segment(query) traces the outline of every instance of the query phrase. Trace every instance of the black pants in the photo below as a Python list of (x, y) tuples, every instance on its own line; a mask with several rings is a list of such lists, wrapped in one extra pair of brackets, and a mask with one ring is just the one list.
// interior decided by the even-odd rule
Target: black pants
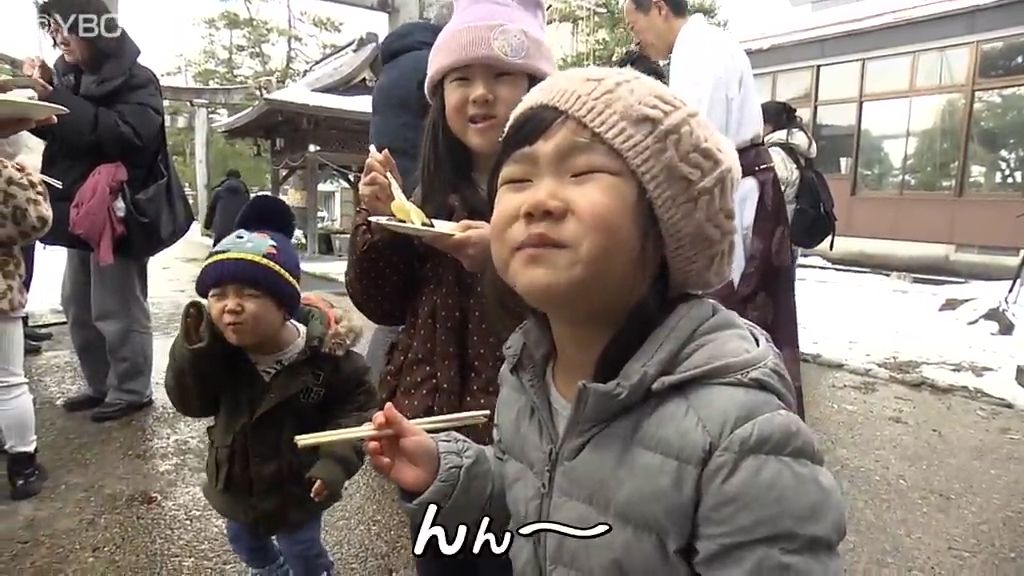
[(23, 281), (23, 285), (27, 293), (29, 291), (32, 282), (34, 267), (34, 255), (36, 244), (34, 241), (22, 246), (22, 253), (25, 269), (25, 275)]

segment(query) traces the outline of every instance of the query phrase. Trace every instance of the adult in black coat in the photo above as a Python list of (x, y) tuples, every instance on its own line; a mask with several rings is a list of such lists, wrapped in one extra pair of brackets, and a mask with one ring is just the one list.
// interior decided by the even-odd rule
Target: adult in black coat
[(250, 192), (237, 169), (229, 169), (224, 180), (219, 183), (215, 188), (204, 217), (203, 228), (212, 231), (214, 246), (236, 230), (236, 220), (243, 207), (247, 204), (250, 198)]
[[(127, 168), (127, 190), (142, 190), (161, 176), (158, 160), (163, 143), (161, 133), (164, 115), (159, 81), (154, 73), (137, 62), (141, 51), (114, 18), (103, 0), (47, 0), (39, 6), (40, 21), (62, 54), (51, 69), (39, 59), (27, 61), (23, 72), (36, 79), (36, 91), (40, 99), (65, 106), (70, 112), (51, 125), (34, 129), (32, 133), (46, 141), (41, 172), (62, 182), (64, 187), (48, 189), (54, 215), (52, 227), (42, 242), (68, 247), (61, 303), (68, 321), (70, 335), (85, 378), (85, 391), (65, 400), (63, 407), (70, 412), (93, 410), (92, 419), (97, 422), (122, 418), (152, 404), (152, 330), (148, 305), (147, 260), (128, 256), (122, 244), (115, 248), (115, 262), (100, 266), (88, 245), (69, 233), (70, 204), (96, 166), (119, 161)], [(85, 22), (104, 22), (101, 35), (85, 26)]]
[[(380, 150), (388, 150), (398, 167), (404, 190), (415, 191), (418, 186), (418, 164), (424, 123), (429, 110), (424, 88), (430, 50), (451, 14), (451, 2), (441, 4), (433, 21), (419, 21), (403, 24), (388, 34), (380, 44), (380, 60), (381, 68), (372, 98), (372, 111), (370, 127), (370, 141)], [(401, 327), (378, 326), (372, 334), (367, 349), (366, 358), (371, 370), (371, 378), (377, 378), (385, 363), (387, 352)]]
[(418, 185), (418, 162), (424, 124), (429, 108), (424, 89), (428, 57), (432, 46), (442, 28), (434, 22), (417, 21), (401, 25), (385, 37), (380, 46), (381, 69), (372, 97), (372, 113), (370, 127), (370, 140), (380, 150), (388, 150), (398, 166), (403, 189), (413, 191)]

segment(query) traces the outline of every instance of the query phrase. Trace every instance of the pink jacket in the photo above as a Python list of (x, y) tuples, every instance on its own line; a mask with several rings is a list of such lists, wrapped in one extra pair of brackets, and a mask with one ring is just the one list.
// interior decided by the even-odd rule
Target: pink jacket
[(86, 181), (77, 192), (70, 209), (70, 232), (86, 241), (93, 249), (101, 266), (114, 262), (114, 246), (116, 241), (126, 233), (122, 219), (115, 214), (114, 205), (127, 178), (127, 170), (121, 162), (104, 164), (95, 168)]

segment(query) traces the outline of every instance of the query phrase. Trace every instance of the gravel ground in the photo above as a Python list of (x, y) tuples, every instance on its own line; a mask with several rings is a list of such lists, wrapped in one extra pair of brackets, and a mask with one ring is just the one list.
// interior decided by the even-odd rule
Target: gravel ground
[[(64, 329), (59, 327), (46, 353), (27, 362), (36, 395), (41, 455), (52, 474), (43, 496), (16, 504), (0, 493), (0, 573), (21, 575), (80, 574), (227, 574), (241, 571), (225, 543), (222, 522), (201, 496), (206, 423), (176, 415), (162, 391), (163, 365), (182, 305), (188, 299), (197, 261), (205, 248), (155, 259), (151, 274), (157, 366), (156, 407), (127, 421), (97, 426), (81, 415), (66, 415), (56, 404), (76, 389), (81, 378)], [(843, 548), (849, 573), (936, 574), (1024, 574), (1024, 502), (1019, 482), (1024, 475), (1024, 423), (1020, 413), (960, 397), (873, 381), (844, 372), (805, 364), (804, 378), (810, 422), (820, 435), (830, 467), (841, 482), (849, 503), (849, 534)], [(394, 493), (367, 467), (347, 485), (343, 501), (329, 511), (325, 521), (325, 540), (342, 574), (373, 576), (407, 573), (411, 564), (407, 523), (394, 504)]]

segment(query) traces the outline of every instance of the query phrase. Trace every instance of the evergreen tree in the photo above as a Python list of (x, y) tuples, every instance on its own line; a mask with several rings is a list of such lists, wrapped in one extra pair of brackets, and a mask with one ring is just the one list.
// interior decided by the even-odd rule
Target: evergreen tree
[[(556, 0), (548, 4), (548, 20), (550, 24), (571, 26), (576, 43), (572, 51), (559, 61), (561, 69), (593, 64), (608, 65), (618, 59), (635, 42), (624, 21), (622, 6), (622, 0)], [(690, 12), (702, 14), (712, 23), (724, 28), (727, 23), (721, 17), (715, 0), (698, 0), (690, 2)]]

